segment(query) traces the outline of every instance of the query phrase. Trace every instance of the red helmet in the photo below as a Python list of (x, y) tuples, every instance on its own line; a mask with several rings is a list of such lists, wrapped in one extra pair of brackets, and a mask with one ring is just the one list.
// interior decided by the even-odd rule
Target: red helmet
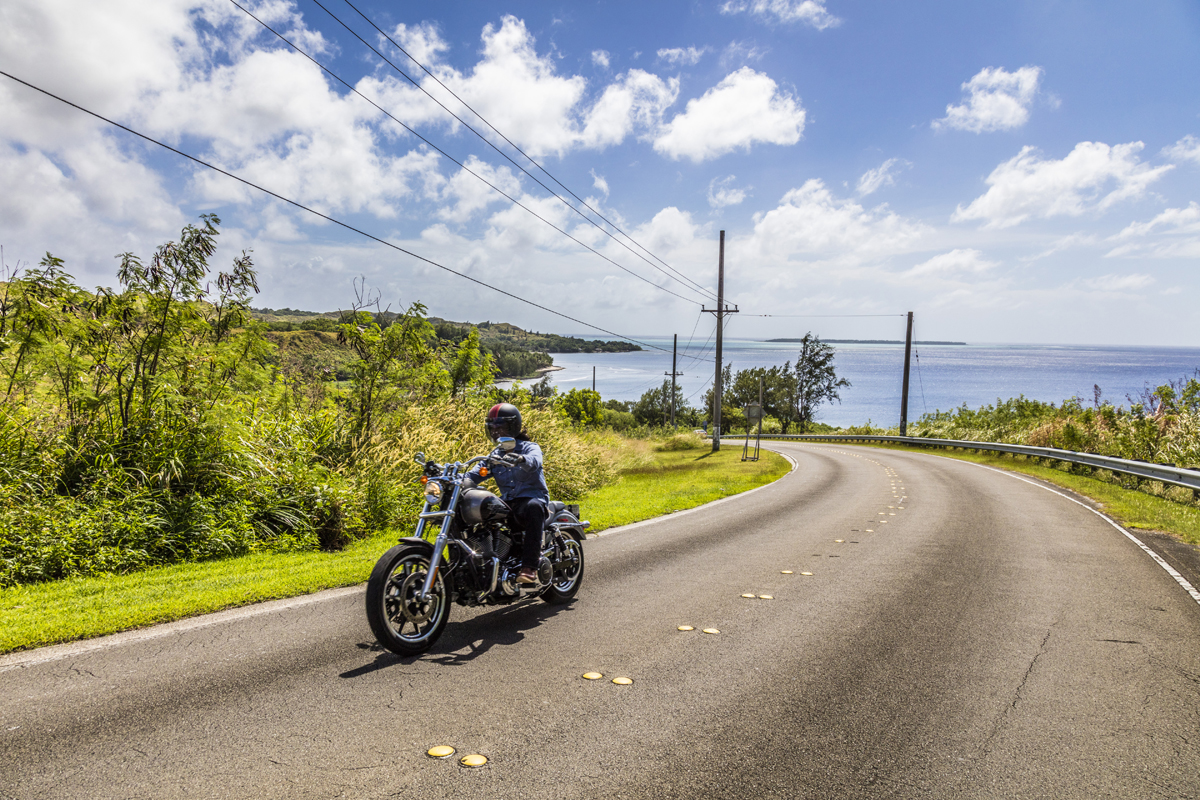
[(488, 436), (492, 441), (496, 441), (501, 437), (517, 437), (522, 428), (522, 419), (519, 409), (514, 405), (507, 403), (500, 403), (493, 406), (487, 414), (485, 423)]

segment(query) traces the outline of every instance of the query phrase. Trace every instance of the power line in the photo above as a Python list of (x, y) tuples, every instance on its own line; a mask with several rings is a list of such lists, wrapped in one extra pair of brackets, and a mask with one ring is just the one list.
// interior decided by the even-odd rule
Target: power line
[[(685, 282), (711, 298), (715, 298), (712, 292), (679, 271), (643, 246), (618, 226), (576, 194), (510, 139), (444, 83), (429, 69), (400, 45), (385, 31), (348, 0), (343, 1), (382, 36), (509, 145), (572, 197), (648, 255), (657, 261)], [(415, 80), (384, 56), (323, 5), (319, 0), (312, 1), (322, 9), (412, 84), (483, 141), (548, 192), (615, 241), (656, 269), (662, 270), (634, 251), (602, 227), (589, 218), (556, 192), (545, 185), (540, 180), (437, 99)]]
[(511, 196), (438, 146), (367, 97), (350, 84), (240, 4), (235, 0), (230, 2), (269, 31), (294, 50), (379, 111), (411, 133), (439, 154), (479, 180), (515, 205), (521, 208), (580, 246), (593, 253), (619, 269), (655, 288), (659, 289), (687, 302), (696, 302), (658, 284), (632, 271), (584, 243)]
[[(516, 168), (521, 170), (521, 172), (529, 176), (530, 180), (531, 179), (549, 193), (550, 193), (552, 197), (556, 198), (567, 207), (573, 211), (575, 211), (581, 217), (591, 225), (597, 229), (601, 231), (601, 233), (607, 236), (619, 245), (623, 247), (633, 254), (638, 258), (640, 258), (655, 269), (663, 273), (667, 278), (671, 278), (673, 282), (676, 281), (685, 284), (683, 285), (688, 285), (688, 282), (695, 283), (695, 282), (685, 276), (686, 282), (681, 280), (677, 277), (672, 276), (665, 272), (660, 269), (660, 267), (653, 264), (642, 255), (635, 252), (627, 245), (622, 241), (618, 239), (598, 224), (595, 223), (592, 218), (589, 218), (586, 214), (579, 210), (573, 205), (572, 205), (567, 201), (561, 197), (549, 187), (544, 184), (534, 175), (529, 173), (529, 171), (516, 162), (511, 159), (504, 151), (497, 148), (497, 146), (490, 142), (488, 142), (487, 137), (483, 136), (480, 132), (475, 130), (466, 120), (464, 120), (459, 116), (453, 112), (448, 108), (445, 107), (445, 104), (438, 100), (438, 98), (432, 95), (422, 86), (410, 77), (408, 73), (403, 71), (400, 67), (396, 66), (389, 58), (382, 53), (380, 53), (378, 49), (359, 35), (355, 30), (348, 25), (339, 17), (333, 12), (324, 6), (320, 0), (313, 0), (314, 4), (315, 4), (323, 11), (335, 20), (336, 23), (341, 25), (345, 29), (350, 32), (348, 33), (353, 36), (363, 44), (366, 48), (370, 49), (372, 53), (376, 54), (381, 59), (385, 62), (385, 64), (389, 66), (398, 73), (400, 73), (403, 78), (409, 81), (409, 83), (414, 85), (416, 89), (418, 89), (424, 93), (431, 100), (443, 109), (447, 113), (460, 123), (462, 126), (467, 128), (467, 130), (475, 134), (475, 136), (480, 138), (483, 142), (489, 146), (494, 150), (501, 156), (505, 158)], [(568, 236), (572, 241), (576, 241), (585, 247), (588, 245), (583, 245), (583, 243), (578, 241), (575, 237), (570, 235), (563, 230), (558, 228), (557, 225), (553, 225), (553, 227), (565, 236)], [(368, 23), (370, 23), (374, 29), (378, 30), (384, 37), (388, 37), (388, 41), (391, 41), (391, 38), (382, 30), (380, 30), (376, 24), (372, 23), (370, 19), (368, 19), (364, 16)], [(701, 294), (708, 294), (708, 290), (700, 286), (700, 284), (695, 284), (697, 288), (687, 287), (693, 291), (699, 290)], [(275, 35), (280, 37), (284, 41), (288, 41), (275, 31), (270, 29), (269, 26), (262, 22), (262, 20), (258, 20), (259, 24), (261, 24)], [(244, 9), (234, 0), (229, 0), (236, 6), (240, 8), (252, 17), (254, 15)], [(404, 53), (404, 50), (394, 42), (391, 43), (396, 45), (397, 49), (400, 49), (403, 54), (408, 56), (408, 58), (411, 59), (414, 57), (407, 54), (409, 53)], [(608, 259), (605, 255), (601, 255), (601, 258), (604, 258), (614, 265), (619, 266), (616, 262), (611, 260), (613, 259)], [(297, 50), (295, 52), (302, 53), (300, 49), (295, 47), (295, 44), (292, 44), (292, 42), (288, 42), (289, 46), (291, 46)], [(428, 141), (424, 137), (420, 137), (423, 143)], [(411, 127), (410, 129), (407, 125), (403, 127), (407, 127), (409, 131), (413, 131)], [(601, 254), (597, 251), (594, 251), (595, 250), (591, 251), (599, 255)], [(629, 273), (629, 270), (625, 270), (625, 267), (619, 267)], [(664, 291), (670, 291), (670, 289), (666, 289), (659, 287), (660, 289), (664, 289)], [(350, 6), (356, 11), (358, 11), (358, 8), (354, 8), (354, 6)], [(313, 64), (317, 64), (317, 60), (313, 60)], [(343, 79), (341, 83), (348, 85)], [(307, 57), (312, 61), (312, 55)], [(659, 285), (654, 283), (650, 283), (650, 285)], [(359, 12), (360, 16), (362, 16), (362, 12)], [(253, 18), (257, 20), (259, 18), (255, 17)], [(505, 139), (505, 142), (508, 142), (508, 139)], [(635, 273), (630, 272), (632, 276)], [(454, 94), (454, 92), (450, 92), (450, 94)], [(467, 103), (463, 103), (465, 107)], [(499, 136), (503, 138), (503, 134)], [(674, 294), (672, 290), (670, 294)], [(420, 66), (419, 61), (417, 66)], [(593, 248), (588, 247), (589, 250)], [(338, 80), (342, 80), (339, 77)], [(530, 213), (534, 213), (531, 210)], [(550, 222), (546, 224), (551, 224)], [(471, 111), (474, 112), (474, 109)], [(488, 120), (484, 120), (485, 122)], [(676, 295), (677, 297), (680, 295)], [(328, 70), (325, 71), (328, 72)], [(378, 108), (378, 106), (375, 107)], [(478, 116), (478, 114), (475, 115)]]
[(465, 274), (373, 235), (342, 221), (283, 196), (243, 178), (79, 105), (1, 70), (1, 75), (62, 103), (194, 162), (224, 175), (274, 198), (378, 243), (456, 276), (518, 301), (597, 331), (643, 346), (666, 352), (670, 351), (597, 326), (512, 293)]
[(742, 317), (764, 317), (787, 318), (853, 318), (876, 317), (904, 317), (906, 314), (803, 314), (799, 315), (777, 314), (747, 314), (743, 313)]

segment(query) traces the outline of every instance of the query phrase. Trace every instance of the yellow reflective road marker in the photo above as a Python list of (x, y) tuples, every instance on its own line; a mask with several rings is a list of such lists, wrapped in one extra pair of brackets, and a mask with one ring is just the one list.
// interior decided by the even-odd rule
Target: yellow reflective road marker
[(481, 767), (489, 761), (485, 756), (478, 754), (472, 754), (464, 757), (459, 761), (463, 766), (470, 767)]
[(696, 629), (692, 626), (688, 625), (682, 625), (678, 626), (677, 630), (682, 631), (693, 631)]
[(587, 680), (596, 680), (600, 679), (604, 677), (602, 673), (596, 672), (587, 672), (582, 675), (583, 678)]
[(760, 594), (757, 599), (772, 600), (775, 598), (772, 595), (766, 594)]
[(835, 539), (834, 542), (837, 543), (844, 543), (845, 540), (841, 539)]
[(456, 752), (454, 747), (443, 745), (441, 746), (435, 746), (427, 751), (427, 756), (433, 758), (442, 759), (450, 757)]
[(707, 634), (711, 634), (715, 635), (720, 633), (719, 629), (711, 628), (703, 628), (703, 633)]
[(752, 593), (744, 593), (740, 596), (743, 598), (752, 599), (756, 598), (756, 595)]
[(781, 574), (794, 574), (794, 570), (781, 570)]
[(801, 572), (800, 574), (803, 576), (811, 576), (814, 574), (811, 572)]
[(612, 680), (612, 683), (619, 685), (630, 685), (634, 682), (631, 678), (625, 677), (617, 677)]
[(864, 532), (874, 532), (874, 530), (872, 529), (868, 529)]

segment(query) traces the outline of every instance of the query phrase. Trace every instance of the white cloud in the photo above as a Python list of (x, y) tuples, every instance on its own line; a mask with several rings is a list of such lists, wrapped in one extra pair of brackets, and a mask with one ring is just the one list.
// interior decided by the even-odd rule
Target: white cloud
[(986, 220), (985, 228), (1003, 228), (1016, 225), (1031, 217), (1046, 218), (1061, 216), (1077, 217), (1092, 211), (1102, 211), (1122, 200), (1142, 196), (1148, 186), (1172, 168), (1170, 164), (1153, 168), (1141, 162), (1136, 155), (1145, 147), (1141, 141), (1112, 146), (1103, 143), (1081, 142), (1062, 160), (1042, 160), (1032, 147), (1025, 146), (1017, 156), (999, 165), (987, 178), (990, 189), (965, 208), (958, 206), (950, 221)]
[(736, 178), (733, 174), (719, 179), (715, 178), (710, 182), (707, 193), (707, 198), (710, 206), (715, 209), (738, 204), (744, 201), (747, 196), (747, 189), (736, 188), (732, 185)]
[(583, 146), (597, 149), (622, 142), (636, 127), (651, 132), (659, 127), (666, 109), (675, 102), (679, 91), (679, 80), (674, 78), (665, 81), (657, 76), (638, 69), (631, 69), (607, 87), (585, 116), (582, 129), (575, 137)]
[(686, 48), (666, 48), (657, 50), (657, 57), (661, 60), (674, 65), (689, 66), (697, 64), (706, 53), (711, 49), (706, 46), (701, 48), (690, 46)]
[(1100, 292), (1115, 293), (1135, 292), (1147, 288), (1155, 282), (1155, 278), (1149, 275), (1139, 273), (1123, 275), (1109, 274), (1088, 279), (1080, 280), (1080, 285), (1087, 289)]
[(398, 24), (392, 35), (412, 58), (428, 67), (440, 59), (441, 54), (450, 48), (441, 36), (435, 23), (429, 22), (423, 22), (418, 25), (406, 25), (402, 23)]
[(835, 198), (820, 179), (810, 179), (801, 187), (787, 192), (776, 209), (755, 215), (753, 246), (762, 256), (785, 260), (800, 258), (831, 259), (846, 262), (857, 262), (892, 255), (910, 250), (925, 232), (923, 227), (908, 221), (882, 207), (868, 211), (853, 200)]
[(894, 185), (895, 181), (893, 169), (896, 165), (907, 166), (908, 162), (896, 158), (892, 158), (885, 161), (880, 167), (869, 170), (860, 177), (857, 186), (857, 191), (860, 196), (870, 195), (881, 188)]
[(761, 47), (755, 44), (738, 41), (733, 41), (723, 49), (719, 62), (721, 67), (727, 69), (735, 65), (740, 66), (750, 62), (759, 62), (769, 52), (769, 48)]
[(839, 25), (841, 20), (829, 13), (823, 0), (730, 0), (721, 6), (721, 14), (749, 13), (763, 19), (781, 22), (800, 22), (821, 30)]
[(1120, 244), (1105, 255), (1110, 257), (1131, 256), (1162, 258), (1200, 258), (1200, 204), (1193, 201), (1185, 208), (1167, 209), (1148, 222), (1130, 224), (1112, 239)]
[[(508, 201), (465, 169), (459, 171), (447, 181), (441, 193), (442, 201), (450, 201), (451, 205), (440, 208), (437, 213), (440, 219), (458, 223), (465, 223), (476, 213), (495, 203)], [(508, 166), (496, 168), (471, 155), (465, 163), (466, 168), (480, 176), (512, 197), (517, 197), (521, 189), (520, 180)]]
[(1178, 161), (1190, 161), (1200, 164), (1200, 139), (1190, 134), (1185, 136), (1173, 145), (1163, 149), (1163, 154)]
[(602, 176), (597, 174), (593, 168), (590, 173), (593, 178), (593, 186), (604, 194), (603, 195), (607, 198), (609, 194), (609, 186), (607, 180)]
[(603, 50), (594, 50), (591, 54), (592, 63), (607, 70), (610, 65), (610, 52)]
[(958, 274), (979, 274), (987, 271), (997, 266), (998, 262), (984, 260), (981, 252), (974, 249), (956, 249), (934, 257), (913, 267), (904, 274), (908, 277), (947, 276)]
[(978, 133), (1013, 129), (1025, 124), (1029, 116), (1029, 108), (1037, 93), (1042, 74), (1042, 68), (1026, 66), (1010, 73), (1001, 68), (985, 68), (961, 86), (969, 96), (963, 105), (947, 105), (947, 116), (932, 123), (937, 130), (946, 127)]
[(755, 143), (790, 145), (799, 141), (805, 124), (805, 111), (798, 100), (780, 89), (771, 77), (744, 66), (728, 76), (698, 99), (690, 100), (684, 112), (676, 116), (664, 127), (654, 140), (655, 150), (673, 159), (687, 158), (695, 162), (705, 161), (739, 149), (747, 150)]

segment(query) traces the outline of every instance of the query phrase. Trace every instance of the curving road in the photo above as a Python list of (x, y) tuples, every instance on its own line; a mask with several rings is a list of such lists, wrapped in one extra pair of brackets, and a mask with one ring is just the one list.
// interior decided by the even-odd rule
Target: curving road
[[(959, 461), (907, 452), (780, 444), (799, 468), (779, 482), (744, 496), (588, 541), (585, 588), (574, 605), (557, 609), (538, 603), (474, 612), (457, 607), (443, 640), (425, 658), (401, 660), (373, 648), (358, 587), (90, 643), (0, 658), (0, 798), (856, 798), (1200, 798), (1200, 604), (1119, 530), (1086, 508), (1029, 481)], [(425, 757), (425, 750), (441, 743), (491, 759), (479, 770)], [(718, 634), (677, 631), (680, 624), (720, 629)], [(587, 682), (580, 675), (595, 669), (606, 678)]]

